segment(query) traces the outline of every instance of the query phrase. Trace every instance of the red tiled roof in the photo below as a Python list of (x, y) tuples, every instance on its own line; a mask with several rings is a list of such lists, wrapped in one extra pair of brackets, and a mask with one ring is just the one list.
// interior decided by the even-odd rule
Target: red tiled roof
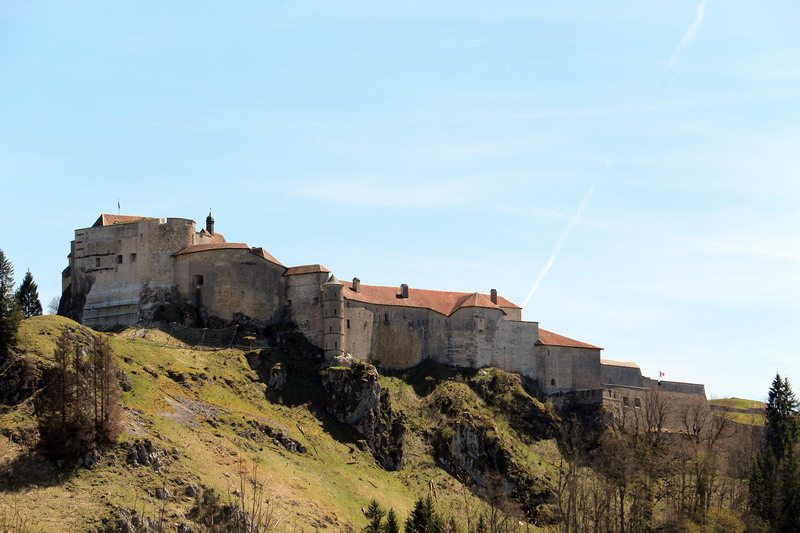
[(255, 247), (250, 250), (253, 254), (277, 265), (284, 266), (277, 259), (264, 249), (260, 247)]
[(458, 306), (458, 308), (476, 307), (491, 308), (499, 308), (499, 306), (490, 301), (490, 297), (477, 293), (472, 293), (467, 296)]
[(462, 307), (507, 308), (520, 308), (503, 297), (498, 297), (498, 305), (493, 304), (488, 295), (477, 293), (468, 293), (409, 288), (409, 298), (400, 298), (400, 288), (360, 284), (359, 292), (353, 291), (351, 282), (342, 282), (345, 286), (344, 297), (351, 300), (383, 305), (426, 308), (448, 316)]
[(179, 251), (176, 255), (180, 255), (210, 250), (227, 249), (245, 249), (249, 250), (250, 248), (247, 244), (243, 243), (207, 243), (205, 244), (191, 245)]
[(226, 242), (225, 238), (224, 237), (221, 233), (216, 233), (216, 231), (213, 235), (204, 228), (199, 233), (205, 236), (211, 236), (212, 238), (212, 242), (215, 243), (222, 243)]
[(101, 214), (92, 227), (108, 226), (118, 224), (127, 223), (150, 218), (152, 217), (149, 217), (121, 215), (105, 214)]
[(305, 265), (290, 267), (287, 270), (284, 274), (285, 276), (291, 275), (313, 273), (328, 273), (331, 271), (323, 266), (319, 264), (315, 264), (311, 265)]
[(179, 251), (176, 255), (181, 255), (212, 250), (233, 249), (243, 249), (247, 250), (254, 255), (268, 261), (278, 265), (283, 266), (280, 262), (262, 248), (250, 248), (246, 243), (239, 243), (215, 242), (213, 243), (209, 243), (189, 246)]
[(573, 347), (596, 349), (602, 349), (602, 348), (566, 337), (543, 329), (539, 328), (539, 338), (535, 344), (542, 345)]

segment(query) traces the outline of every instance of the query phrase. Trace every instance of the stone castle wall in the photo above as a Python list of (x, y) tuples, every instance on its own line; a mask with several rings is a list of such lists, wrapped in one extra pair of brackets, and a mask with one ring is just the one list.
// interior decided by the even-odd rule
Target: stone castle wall
[(284, 303), (280, 295), (284, 293), (281, 278), (285, 268), (260, 258), (251, 253), (249, 249), (226, 249), (222, 248), (178, 255), (174, 258), (172, 282), (176, 288), (179, 298), (206, 307), (210, 315), (229, 321), (238, 313), (265, 323), (275, 323), (281, 320)]
[(310, 342), (318, 347), (323, 347), (321, 286), (330, 274), (326, 272), (313, 272), (311, 273), (290, 275), (283, 278), (287, 319), (294, 323), (298, 329)]

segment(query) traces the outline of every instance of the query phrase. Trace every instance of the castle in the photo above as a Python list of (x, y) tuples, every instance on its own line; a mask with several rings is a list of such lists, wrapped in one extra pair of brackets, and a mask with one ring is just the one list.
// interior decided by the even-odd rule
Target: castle
[(194, 220), (179, 218), (156, 218), (102, 214), (91, 227), (75, 230), (67, 267), (62, 274), (62, 303), (59, 311), (90, 327), (124, 326), (154, 319), (168, 305), (181, 304), (218, 323), (245, 322), (262, 326), (291, 323), (330, 359), (345, 354), (389, 368), (409, 368), (427, 359), (449, 365), (472, 367), (494, 366), (535, 379), (542, 394), (554, 396), (568, 395), (582, 401), (639, 405), (644, 393), (655, 386), (672, 393), (706, 396), (703, 385), (647, 379), (636, 364), (601, 359), (601, 348), (541, 329), (537, 322), (522, 321), (521, 308), (492, 290), (488, 294), (424, 290), (403, 285), (390, 287), (362, 284), (358, 278), (342, 282), (321, 264), (286, 267), (264, 249), (228, 241), (215, 230), (215, 221), (209, 212), (205, 227), (198, 232)]

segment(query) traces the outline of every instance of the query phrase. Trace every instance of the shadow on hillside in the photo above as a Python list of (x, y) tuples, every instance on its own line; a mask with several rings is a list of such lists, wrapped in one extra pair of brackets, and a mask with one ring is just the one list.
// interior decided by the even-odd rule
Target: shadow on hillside
[(0, 465), (0, 492), (18, 492), (26, 489), (43, 488), (57, 486), (69, 481), (77, 472), (77, 466), (59, 468), (51, 461), (37, 451), (33, 450), (22, 453)]
[(413, 388), (416, 394), (421, 397), (429, 395), (441, 381), (445, 381), (459, 379), (468, 379), (474, 376), (480, 370), (474, 368), (452, 367), (429, 360), (426, 360), (416, 366), (409, 369), (399, 370), (380, 369), (380, 373), (389, 376), (397, 377)]
[(279, 404), (294, 408), (305, 406), (310, 413), (319, 420), (325, 432), (340, 443), (355, 446), (362, 437), (350, 426), (340, 422), (327, 412), (322, 383), (319, 373), (319, 359), (302, 354), (293, 353), (283, 347), (274, 349), (266, 349), (246, 354), (246, 358), (250, 366), (257, 374), (261, 382), (268, 385), (275, 369), (280, 367), (286, 376), (285, 385), (280, 390), (268, 387), (264, 395), (270, 403)]

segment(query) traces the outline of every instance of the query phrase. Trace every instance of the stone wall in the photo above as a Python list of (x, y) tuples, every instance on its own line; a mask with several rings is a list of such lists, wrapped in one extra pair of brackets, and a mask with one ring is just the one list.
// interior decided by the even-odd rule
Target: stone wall
[(600, 356), (600, 349), (546, 345), (538, 345), (536, 349), (536, 358), (538, 366), (537, 378), (542, 391), (548, 394), (569, 390), (585, 390), (598, 388), (601, 384), (600, 377), (601, 373)]
[(322, 301), (321, 286), (326, 280), (329, 274), (325, 272), (311, 272), (313, 273), (297, 274), (283, 277), (286, 304), (287, 308), (287, 318), (293, 322), (301, 333), (313, 344), (319, 348), (323, 348), (322, 323)]
[(601, 378), (603, 384), (610, 384), (633, 387), (643, 387), (644, 383), (640, 368), (632, 363), (608, 363), (604, 361), (601, 365)]
[(486, 308), (468, 308), (460, 309), (448, 317), (426, 308), (387, 306), (346, 300), (345, 350), (362, 360), (378, 361), (381, 366), (389, 368), (409, 368), (428, 358), (446, 365), (469, 367), (497, 366), (530, 376), (536, 373), (534, 350), (538, 329), (537, 323), (507, 321), (502, 310)]
[(227, 321), (233, 320), (235, 314), (239, 313), (263, 323), (275, 323), (282, 320), (283, 301), (280, 296), (283, 292), (282, 279), (284, 268), (254, 255), (247, 249), (210, 249), (202, 251), (178, 255), (174, 259), (174, 282), (179, 298), (205, 307), (208, 315)]

